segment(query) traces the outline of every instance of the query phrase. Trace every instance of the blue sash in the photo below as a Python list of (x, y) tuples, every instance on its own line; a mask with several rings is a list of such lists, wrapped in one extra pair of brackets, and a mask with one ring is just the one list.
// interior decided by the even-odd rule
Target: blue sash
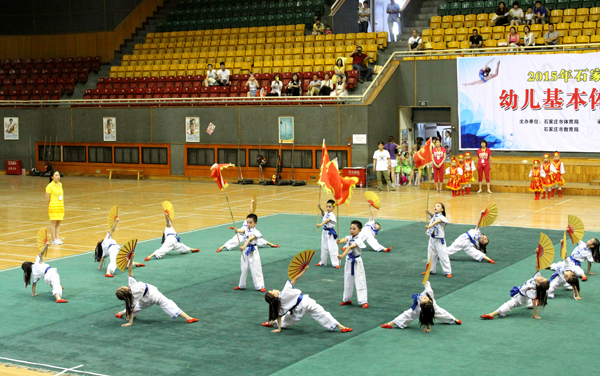
[(516, 286), (515, 286), (511, 289), (510, 294), (511, 298), (518, 294), (521, 295), (522, 295), (520, 291), (520, 288)]
[(418, 300), (420, 294), (414, 294), (412, 295), (413, 301), (413, 303), (411, 307), (412, 310), (416, 310), (415, 309), (419, 303)]
[(294, 314), (294, 312), (293, 312), (296, 307), (297, 309), (297, 307), (301, 302), (303, 298), (303, 296), (304, 295), (300, 294), (295, 305), (287, 312), (291, 312), (289, 313)]
[(442, 244), (445, 244), (445, 242), (444, 238), (436, 238), (433, 232), (431, 235), (431, 238), (436, 239), (440, 239)]
[(553, 274), (552, 275), (550, 279), (550, 281), (554, 280), (554, 279), (560, 275), (558, 274), (560, 273), (556, 272)]
[(477, 247), (477, 241), (474, 240), (468, 232), (466, 234), (468, 237), (471, 243), (476, 247)]
[(50, 271), (51, 267), (50, 266), (48, 267), (47, 268), (44, 272), (45, 275), (49, 269)]
[(251, 244), (247, 246), (245, 250), (245, 255), (248, 256), (249, 254), (250, 253), (256, 251), (257, 249), (256, 245), (253, 245)]
[(166, 234), (166, 236), (175, 236), (177, 240), (177, 242), (180, 242), (180, 236), (179, 238), (175, 232), (175, 234), (171, 233), (172, 234)]
[(378, 230), (376, 228), (370, 225), (365, 225), (365, 227), (369, 227), (373, 231), (376, 236), (378, 232)]
[(338, 236), (336, 232), (334, 227), (330, 228), (324, 228), (324, 231), (328, 232), (329, 235), (334, 237), (335, 240), (336, 238), (337, 240)]
[(581, 263), (577, 260), (571, 256), (570, 255), (570, 259), (574, 262), (573, 263), (576, 265), (580, 267), (581, 267)]
[(356, 259), (361, 257), (360, 255), (356, 256), (353, 255), (353, 253), (350, 253), (347, 255), (351, 262), (351, 275), (354, 276), (354, 267)]
[(147, 295), (148, 291), (149, 288), (147, 284), (145, 284), (145, 290), (143, 296), (143, 297)]

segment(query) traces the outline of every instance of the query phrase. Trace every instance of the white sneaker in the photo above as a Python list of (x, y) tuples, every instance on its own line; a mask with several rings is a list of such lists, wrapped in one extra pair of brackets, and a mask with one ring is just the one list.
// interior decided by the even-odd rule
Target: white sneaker
[(62, 244), (57, 241), (58, 240), (53, 240), (52, 242), (51, 240), (51, 245), (59, 245)]
[(65, 243), (60, 239), (56, 239), (59, 245), (61, 245)]

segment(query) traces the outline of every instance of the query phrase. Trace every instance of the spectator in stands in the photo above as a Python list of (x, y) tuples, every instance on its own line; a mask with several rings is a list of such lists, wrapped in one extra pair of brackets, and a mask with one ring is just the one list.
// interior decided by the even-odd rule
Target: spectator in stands
[(507, 37), (509, 45), (510, 48), (511, 46), (514, 50), (519, 48), (520, 38), (517, 32), (516, 33), (516, 29), (514, 26), (510, 28), (510, 32), (508, 36)]
[(225, 68), (225, 63), (221, 61), (220, 66), (220, 70), (217, 71), (217, 83), (221, 86), (229, 85), (232, 83), (228, 80), (231, 74), (229, 70)]
[(325, 27), (324, 26), (321, 22), (320, 18), (317, 18), (313, 27), (312, 35), (324, 35), (325, 31)]
[(246, 85), (249, 89), (248, 94), (247, 92), (247, 97), (256, 97), (258, 92), (259, 84), (257, 80), (256, 79), (254, 74), (250, 74), (248, 81), (247, 81), (245, 87)]
[(322, 96), (329, 96), (333, 90), (334, 88), (334, 84), (329, 74), (325, 73), (320, 90), (319, 94)]
[(273, 77), (273, 81), (271, 83), (271, 92), (266, 96), (281, 96), (282, 88), (283, 90), (283, 85), (280, 74), (279, 73), (275, 73)]
[(535, 46), (535, 36), (533, 32), (532, 33), (529, 26), (525, 26), (524, 29), (524, 43), (522, 49), (526, 49), (524, 48), (527, 47)]
[(334, 91), (330, 92), (330, 96), (335, 97), (339, 97), (348, 96), (348, 93), (346, 89), (346, 84), (338, 75)]
[[(359, 80), (361, 83), (367, 80), (371, 77), (372, 73), (372, 69), (366, 64), (370, 59), (368, 54), (363, 54), (362, 46), (357, 46), (356, 50), (350, 55), (353, 59), (353, 69), (358, 71)], [(364, 77), (362, 77), (362, 70), (366, 71)]]
[(359, 19), (358, 23), (359, 27), (359, 32), (362, 33), (367, 33), (370, 19), (371, 11), (369, 7), (369, 1), (365, 1), (361, 4), (363, 5), (359, 4), (358, 13)]
[(322, 85), (322, 82), (318, 79), (318, 75), (317, 74), (313, 74), (313, 78), (311, 82), (309, 84), (307, 92), (307, 96), (317, 96), (320, 94), (320, 90)]
[(300, 96), (301, 94), (301, 83), (299, 79), (299, 75), (297, 73), (293, 73), (291, 81), (288, 84), (286, 88), (286, 95), (289, 96)]
[[(397, 41), (397, 37), (398, 33), (401, 33), (400, 9), (400, 5), (394, 2), (394, 0), (390, 0), (390, 4), (387, 5), (386, 11), (388, 15), (388, 19), (389, 35), (390, 41)], [(397, 26), (398, 31), (396, 34), (394, 31), (394, 24), (398, 25)]]
[(333, 34), (333, 32), (330, 26), (326, 26), (325, 35), (329, 35)]
[(525, 18), (524, 23), (527, 25), (532, 25), (533, 23), (533, 19), (534, 15), (533, 11), (531, 7), (528, 7), (527, 11), (525, 14)]
[(542, 7), (541, 1), (536, 1), (535, 6), (534, 13), (534, 17), (533, 19), (536, 24), (542, 24), (549, 23), (550, 21), (550, 16), (548, 11), (543, 5)]
[(472, 36), (469, 37), (469, 45), (471, 49), (478, 48), (482, 48), (483, 46), (483, 41), (482, 37), (478, 34), (478, 30), (474, 28), (472, 32)]
[(411, 38), (409, 38), (408, 42), (409, 50), (415, 52), (423, 49), (423, 43), (421, 37), (418, 35), (418, 31), (415, 29), (413, 29)]
[(546, 44), (546, 46), (555, 46), (558, 44), (559, 34), (558, 32), (554, 30), (554, 24), (550, 23), (548, 26), (548, 31), (544, 36), (544, 40)]
[(523, 23), (524, 14), (522, 9), (518, 7), (520, 6), (519, 5), (518, 1), (514, 1), (513, 4), (513, 8), (510, 10), (509, 15), (510, 21), (510, 25), (519, 26), (520, 23)]
[(508, 18), (507, 16), (509, 11), (506, 7), (506, 5), (504, 2), (500, 2), (493, 18), (492, 17), (493, 26), (502, 26), (508, 24)]
[(203, 80), (203, 85), (206, 87), (213, 86), (217, 85), (217, 76), (216, 72), (213, 68), (212, 64), (208, 64), (207, 66), (206, 73), (206, 77), (204, 81)]
[(334, 73), (336, 77), (334, 77), (334, 79), (337, 83), (337, 77), (341, 77), (345, 82), (346, 79), (345, 74), (345, 70), (344, 59), (340, 58), (338, 58), (334, 67)]

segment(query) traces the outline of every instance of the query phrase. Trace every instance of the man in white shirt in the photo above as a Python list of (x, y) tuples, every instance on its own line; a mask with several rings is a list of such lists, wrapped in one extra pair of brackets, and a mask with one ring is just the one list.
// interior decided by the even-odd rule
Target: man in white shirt
[[(389, 33), (390, 41), (397, 41), (397, 35), (401, 32), (400, 11), (401, 13), (400, 5), (394, 2), (394, 0), (390, 0), (390, 4), (387, 5), (386, 11), (388, 15), (388, 21)], [(398, 28), (398, 33), (395, 34), (393, 28), (395, 22)]]
[(225, 63), (221, 61), (220, 66), (220, 70), (217, 71), (217, 80), (216, 80), (220, 87), (221, 86), (229, 85), (231, 84), (229, 80), (230, 74), (231, 74), (229, 70), (225, 68)]
[(378, 144), (378, 150), (374, 152), (373, 159), (373, 165), (376, 172), (377, 176), (378, 187), (379, 191), (383, 191), (382, 176), (385, 178), (387, 184), (391, 191), (396, 191), (391, 182), (388, 169), (391, 167), (391, 158), (389, 152), (386, 150), (384, 150), (384, 144), (381, 140)]
[(411, 51), (415, 51), (422, 50), (423, 48), (423, 43), (421, 37), (419, 37), (417, 29), (413, 29), (411, 38), (409, 38), (408, 42), (409, 50)]

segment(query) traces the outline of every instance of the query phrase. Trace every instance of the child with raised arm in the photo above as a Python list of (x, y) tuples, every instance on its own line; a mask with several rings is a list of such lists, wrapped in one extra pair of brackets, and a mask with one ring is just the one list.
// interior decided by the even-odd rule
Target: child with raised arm
[(239, 249), (242, 251), (241, 260), (241, 273), (239, 285), (234, 288), (234, 290), (244, 290), (246, 287), (246, 282), (248, 270), (250, 270), (255, 289), (265, 293), (265, 289), (260, 256), (258, 250), (257, 243), (258, 239), (262, 238), (262, 234), (256, 229), (258, 218), (256, 214), (251, 213), (247, 216), (246, 221), (247, 227), (245, 228), (235, 230), (238, 234), (242, 234), (242, 244)]
[(273, 333), (280, 333), (281, 329), (289, 327), (297, 323), (306, 315), (310, 316), (321, 325), (332, 332), (337, 326), (342, 332), (350, 332), (353, 330), (342, 325), (328, 312), (312, 298), (307, 295), (303, 295), (301, 290), (294, 288), (299, 278), (303, 276), (309, 268), (308, 264), (305, 269), (294, 279), (286, 282), (283, 291), (275, 290), (268, 291), (265, 295), (265, 300), (269, 305), (269, 320), (261, 325), (267, 327), (272, 327), (277, 322), (278, 329), (272, 330)]
[(372, 211), (371, 205), (369, 203), (369, 207), (371, 214), (369, 220), (364, 226), (360, 232), (360, 234), (362, 241), (368, 243), (376, 253), (381, 251), (388, 252), (394, 247), (385, 247), (380, 244), (375, 238), (382, 226), (377, 222), (374, 221), (374, 215)]
[(340, 260), (347, 256), (344, 273), (344, 284), (343, 301), (339, 305), (351, 305), (354, 285), (356, 285), (358, 304), (365, 308), (369, 308), (368, 299), (368, 295), (366, 279), (363, 262), (361, 256), (362, 249), (366, 248), (360, 236), (362, 225), (361, 221), (353, 220), (350, 227), (350, 236), (337, 240), (337, 244), (343, 243), (347, 243), (341, 255), (337, 256)]
[(517, 307), (533, 305), (534, 312), (533, 317), (535, 319), (542, 319), (538, 314), (538, 305), (544, 307), (547, 305), (547, 293), (550, 285), (548, 279), (541, 276), (538, 270), (531, 279), (527, 280), (521, 287), (514, 286), (510, 292), (511, 299), (498, 308), (497, 310), (491, 313), (479, 316), (482, 318), (488, 320), (492, 320), (496, 316), (505, 317), (508, 312)]
[(550, 284), (547, 295), (549, 299), (554, 299), (555, 292), (558, 288), (563, 287), (568, 290), (572, 290), (573, 294), (573, 298), (576, 300), (581, 300), (580, 293), (580, 289), (579, 280), (575, 272), (563, 261), (552, 266), (555, 266), (555, 273), (551, 276), (550, 280)]
[(172, 223), (167, 214), (165, 214), (166, 222), (166, 227), (165, 227), (162, 239), (162, 244), (160, 248), (144, 259), (144, 261), (148, 261), (154, 256), (157, 260), (163, 257), (172, 250), (176, 250), (175, 251), (180, 254), (193, 253), (199, 252), (199, 249), (193, 249), (184, 244), (180, 242), (180, 239), (176, 232), (172, 226)]
[(132, 272), (133, 260), (135, 255), (133, 252), (128, 264), (128, 282), (129, 286), (123, 286), (117, 289), (116, 296), (119, 300), (125, 301), (125, 310), (118, 312), (115, 316), (120, 319), (125, 315), (129, 322), (121, 326), (125, 327), (133, 325), (133, 320), (143, 309), (148, 308), (154, 305), (159, 305), (162, 310), (174, 319), (181, 316), (189, 323), (197, 322), (198, 318), (192, 318), (184, 312), (171, 300), (165, 297), (155, 286), (139, 281), (133, 276)]
[(395, 325), (404, 330), (408, 325), (418, 318), (421, 327), (425, 326), (424, 333), (429, 332), (434, 324), (434, 319), (442, 322), (445, 324), (453, 324), (462, 325), (461, 320), (456, 319), (453, 315), (437, 305), (429, 280), (425, 285), (425, 290), (420, 294), (412, 294), (413, 303), (410, 309), (407, 310), (390, 322), (380, 326), (383, 328), (390, 329)]
[[(107, 268), (105, 276), (110, 278), (114, 277), (114, 273), (117, 269), (116, 258), (120, 248), (117, 244), (117, 242), (111, 237), (116, 229), (119, 219), (115, 217), (115, 221), (111, 229), (107, 233), (106, 237), (102, 241), (98, 242), (96, 247), (95, 254), (95, 261), (100, 262), (98, 269), (100, 270), (102, 269), (105, 258), (109, 257), (109, 264)], [(135, 265), (137, 267), (144, 267), (145, 265), (141, 263), (136, 262)]]
[(318, 227), (323, 227), (321, 243), (321, 261), (315, 265), (317, 266), (327, 266), (327, 258), (330, 257), (333, 268), (339, 269), (338, 250), (336, 240), (338, 239), (338, 235), (335, 230), (336, 222), (336, 217), (333, 212), (335, 201), (331, 199), (327, 201), (326, 208), (327, 213), (321, 208), (320, 204), (317, 205), (319, 210), (321, 211), (322, 223), (315, 225)]
[[(232, 251), (233, 249), (237, 249), (240, 245), (240, 241), (238, 235), (234, 235), (231, 239), (227, 241), (224, 245), (218, 248), (216, 252), (220, 252), (224, 249), (228, 251)], [(268, 245), (272, 248), (280, 248), (280, 246), (276, 244), (272, 243), (261, 237), (261, 238), (257, 240), (257, 248), (263, 248)], [(247, 228), (247, 221), (245, 220), (242, 226), (242, 229)], [(230, 229), (235, 230), (232, 226)]]
[(52, 287), (52, 293), (56, 299), (56, 303), (67, 303), (67, 300), (62, 299), (62, 288), (59, 275), (56, 268), (52, 268), (47, 264), (43, 262), (44, 255), (48, 248), (49, 244), (47, 242), (44, 247), (36, 259), (35, 263), (25, 262), (22, 265), (22, 269), (24, 273), (25, 288), (31, 283), (32, 285), (32, 296), (37, 296), (36, 291), (36, 285), (39, 280), (43, 278), (46, 283), (47, 284)]
[[(595, 273), (591, 273), (591, 267), (592, 263), (600, 261), (600, 242), (595, 237), (585, 242), (579, 241), (576, 248), (572, 251), (571, 256), (565, 259), (564, 262), (568, 269), (573, 270), (577, 276), (582, 278), (582, 282), (588, 279), (586, 274), (581, 266), (581, 264), (587, 260), (588, 264), (587, 271), (587, 275), (595, 275)], [(550, 269), (555, 270), (559, 264), (552, 264)]]
[(480, 262), (484, 260), (489, 263), (494, 264), (495, 261), (486, 256), (486, 248), (489, 243), (489, 239), (486, 235), (482, 234), (479, 225), (474, 228), (461, 235), (448, 247), (446, 251), (449, 257), (463, 250), (468, 255), (477, 261)]
[(448, 278), (452, 278), (452, 271), (445, 240), (445, 227), (448, 222), (446, 218), (445, 206), (440, 201), (434, 205), (433, 214), (426, 209), (426, 213), (429, 217), (430, 221), (429, 225), (425, 225), (426, 233), (429, 237), (427, 260), (431, 260), (431, 266), (430, 273), (435, 274), (436, 272), (438, 257), (444, 273)]

